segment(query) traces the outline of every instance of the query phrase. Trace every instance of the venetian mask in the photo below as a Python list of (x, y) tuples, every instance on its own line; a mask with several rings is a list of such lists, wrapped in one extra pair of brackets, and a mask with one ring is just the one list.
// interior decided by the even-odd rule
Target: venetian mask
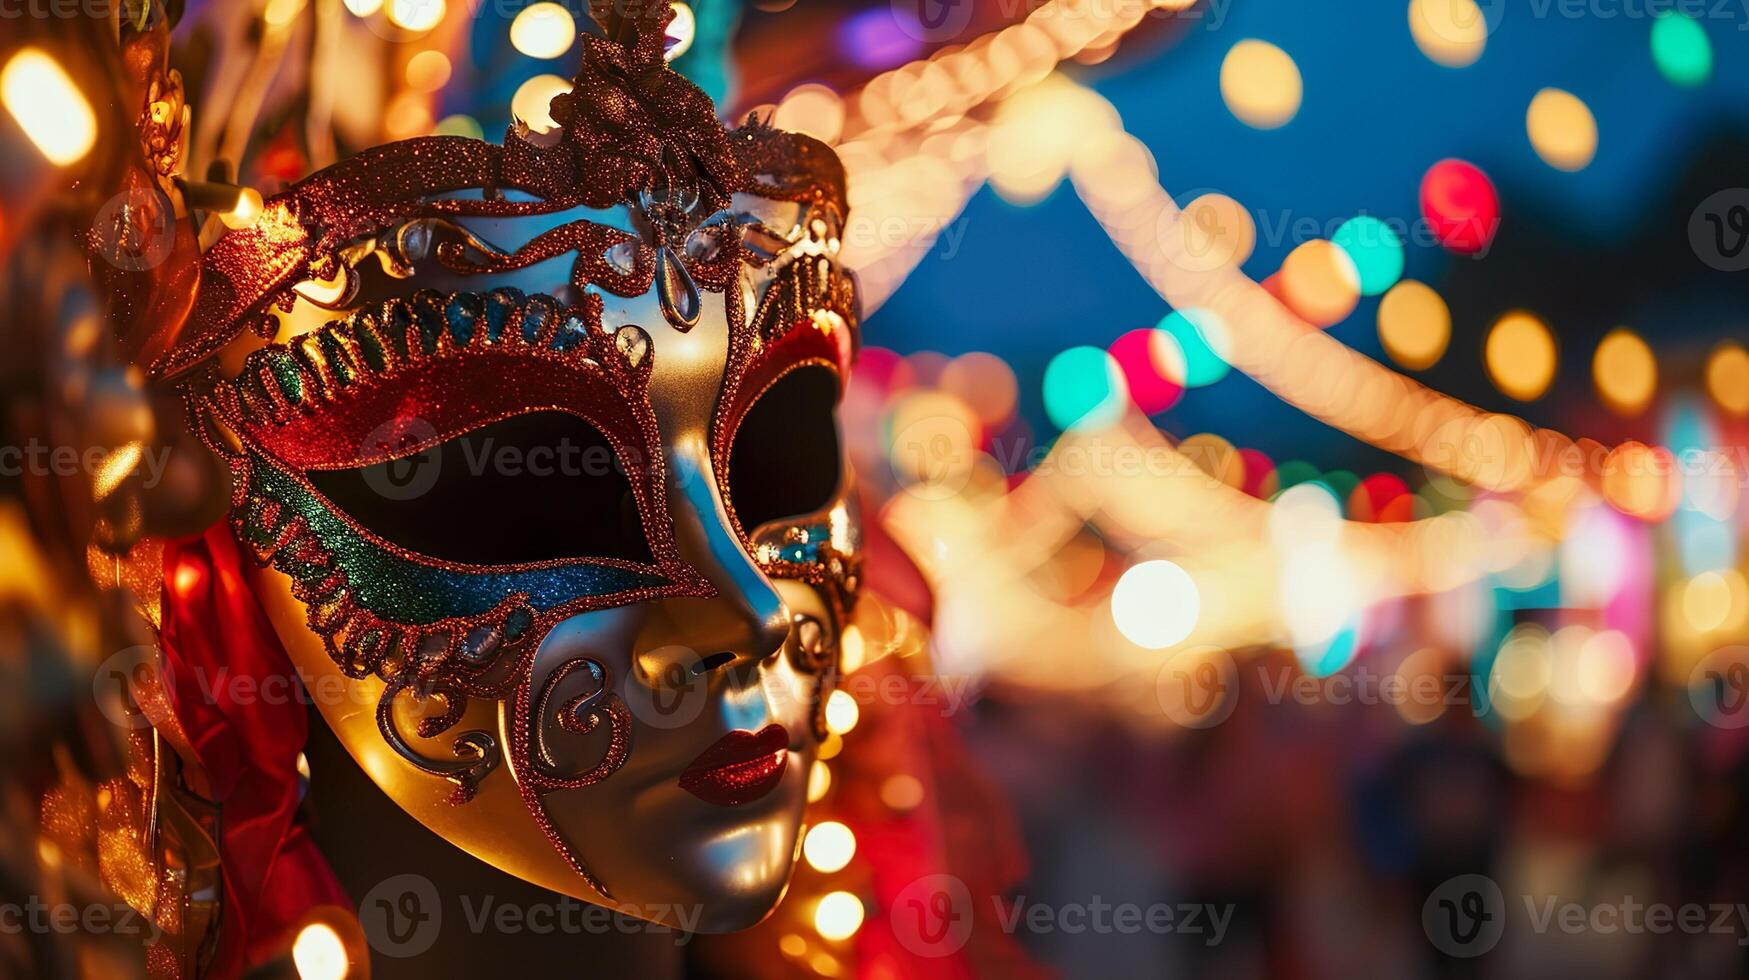
[[(604, 17), (605, 36), (589, 36), (573, 92), (553, 100), (550, 132), (515, 124), (503, 144), (434, 136), (374, 148), (270, 198), (254, 227), (227, 233), (206, 255), (194, 319), (157, 367), (184, 382), (195, 423), (232, 468), (234, 532), (262, 563), (257, 592), (326, 720), (375, 783), (427, 827), (489, 863), (549, 889), (649, 918), (692, 907), (706, 932), (748, 927), (772, 908), (787, 884), (844, 620), (857, 592), (858, 524), (833, 412), (855, 349), (855, 284), (835, 259), (846, 210), (842, 168), (824, 144), (753, 121), (727, 132), (707, 97), (662, 61), (666, 4), (644, 15)], [(286, 322), (313, 322), (316, 328), (289, 336)]]

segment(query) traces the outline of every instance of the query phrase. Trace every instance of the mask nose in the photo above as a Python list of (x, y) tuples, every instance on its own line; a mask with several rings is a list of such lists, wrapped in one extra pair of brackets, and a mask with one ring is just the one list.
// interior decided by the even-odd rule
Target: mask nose
[(677, 545), (683, 558), (692, 564), (715, 588), (719, 596), (711, 602), (731, 614), (735, 625), (724, 638), (723, 649), (743, 661), (760, 661), (780, 651), (788, 637), (793, 615), (777, 589), (744, 548), (729, 519), (707, 452), (700, 446), (672, 453), (670, 499)]

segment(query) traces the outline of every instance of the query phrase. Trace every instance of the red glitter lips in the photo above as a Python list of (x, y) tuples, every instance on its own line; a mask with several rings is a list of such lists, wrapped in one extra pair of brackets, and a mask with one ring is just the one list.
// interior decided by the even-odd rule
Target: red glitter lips
[(757, 800), (771, 791), (781, 779), (787, 766), (789, 735), (782, 725), (772, 723), (757, 733), (740, 730), (731, 731), (701, 753), (679, 777), (678, 786), (708, 803), (723, 806), (737, 806)]

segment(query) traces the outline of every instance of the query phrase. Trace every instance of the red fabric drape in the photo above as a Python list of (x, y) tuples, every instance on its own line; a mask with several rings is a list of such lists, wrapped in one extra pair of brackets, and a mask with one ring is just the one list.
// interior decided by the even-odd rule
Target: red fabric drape
[(164, 553), (164, 594), (160, 642), (172, 705), (208, 778), (214, 801), (221, 807), (220, 846), (225, 891), (219, 941), (210, 974), (225, 979), (284, 951), (292, 931), (315, 905), (351, 903), (299, 822), (300, 779), (295, 764), (307, 737), (307, 711), (301, 682), (244, 574), (243, 555), (227, 524), (221, 522), (201, 535), (166, 542)]

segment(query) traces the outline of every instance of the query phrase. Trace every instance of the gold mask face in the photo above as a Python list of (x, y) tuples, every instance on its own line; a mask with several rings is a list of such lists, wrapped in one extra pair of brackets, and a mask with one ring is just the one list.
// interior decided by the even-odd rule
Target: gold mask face
[(233, 376), (210, 370), (189, 383), (191, 410), (236, 478), (232, 526), (264, 566), (257, 592), (326, 720), (373, 781), (427, 827), (491, 864), (544, 887), (646, 918), (717, 932), (753, 925), (778, 902), (788, 878), (844, 621), (857, 593), (858, 524), (833, 413), (855, 347), (855, 285), (836, 260), (844, 203), (841, 168), (824, 145), (754, 123), (726, 134), (702, 94), (667, 69), (646, 36), (650, 21), (622, 43), (589, 37), (575, 91), (552, 106), (564, 129), (544, 137), (514, 128), (503, 146), (440, 136), (380, 147), (305, 180), (268, 204), (256, 228), (229, 234), (207, 253), (195, 329), (159, 367), (176, 373), (235, 339), (239, 329), (320, 298), (326, 324), (248, 353)]

